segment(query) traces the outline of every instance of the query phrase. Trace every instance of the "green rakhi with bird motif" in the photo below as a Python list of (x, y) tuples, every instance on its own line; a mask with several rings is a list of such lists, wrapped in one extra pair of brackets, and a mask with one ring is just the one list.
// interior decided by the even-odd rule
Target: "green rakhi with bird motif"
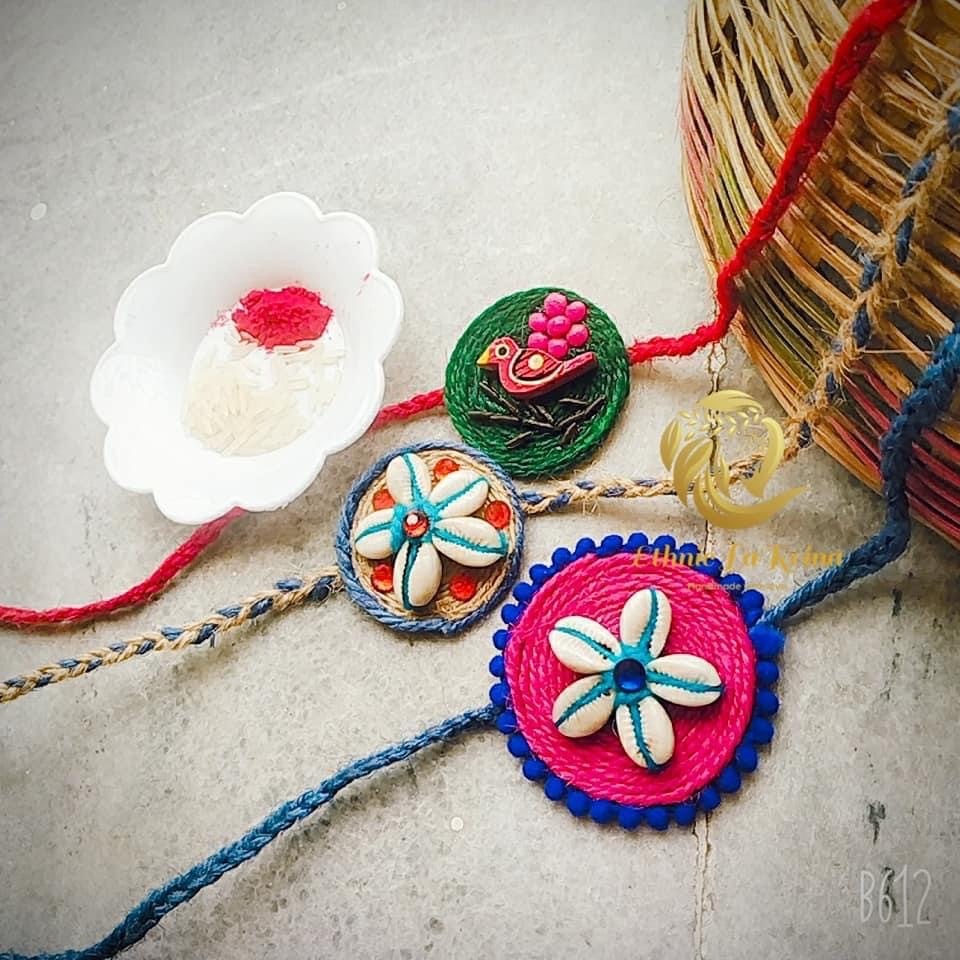
[(612, 429), (629, 393), (629, 363), (624, 343), (610, 316), (594, 304), (569, 289), (542, 287), (511, 294), (494, 303), (471, 322), (454, 349), (446, 371), (445, 398), (450, 417), (464, 441), (492, 456), (514, 477), (556, 476), (590, 457)]

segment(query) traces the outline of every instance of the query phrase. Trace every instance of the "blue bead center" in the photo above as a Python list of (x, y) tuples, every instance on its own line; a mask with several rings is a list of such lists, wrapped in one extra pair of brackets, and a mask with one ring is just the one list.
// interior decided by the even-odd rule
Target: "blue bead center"
[(628, 658), (620, 661), (614, 666), (613, 679), (618, 689), (625, 693), (636, 693), (642, 690), (646, 684), (646, 672), (642, 663), (636, 659)]

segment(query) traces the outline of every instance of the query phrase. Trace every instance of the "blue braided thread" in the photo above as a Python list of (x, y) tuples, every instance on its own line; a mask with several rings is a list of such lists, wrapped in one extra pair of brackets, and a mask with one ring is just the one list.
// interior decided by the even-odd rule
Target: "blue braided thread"
[(800, 587), (774, 607), (761, 621), (777, 626), (785, 619), (843, 589), (859, 579), (874, 573), (900, 556), (908, 545), (911, 534), (911, 521), (906, 490), (908, 470), (913, 458), (913, 445), (948, 405), (960, 375), (960, 316), (951, 331), (936, 347), (932, 360), (903, 404), (880, 443), (881, 457), (882, 492), (887, 504), (886, 520), (881, 530), (851, 552), (837, 565), (826, 570)]
[[(464, 445), (442, 441), (428, 441), (408, 446), (392, 451), (373, 464), (353, 485), (344, 504), (335, 541), (335, 552), (347, 594), (355, 604), (389, 628), (406, 633), (436, 633), (451, 635), (466, 629), (482, 619), (498, 604), (517, 578), (523, 551), (525, 515), (513, 483), (501, 467), (483, 453)], [(439, 617), (399, 616), (385, 606), (361, 584), (354, 566), (351, 534), (354, 520), (360, 501), (372, 483), (379, 478), (393, 458), (404, 452), (417, 453), (429, 450), (450, 450), (464, 454), (474, 459), (499, 480), (508, 492), (515, 519), (516, 537), (513, 551), (505, 559), (507, 569), (501, 585), (484, 604), (469, 614), (457, 620), (449, 620)]]
[[(313, 582), (307, 601), (320, 604), (329, 598), (333, 587), (333, 577), (323, 576)], [(207, 622), (202, 625), (190, 642), (195, 647), (209, 641), (213, 647), (218, 633), (224, 625), (214, 622)], [(265, 597), (251, 604), (250, 619), (254, 620), (268, 613), (273, 607), (273, 598)], [(285, 593), (302, 588), (303, 582), (298, 578), (287, 578), (276, 582), (275, 588)], [(166, 640), (174, 641), (184, 633), (184, 627), (162, 626), (159, 631)], [(133, 655), (141, 656), (152, 652), (157, 644), (153, 639), (143, 639), (137, 647)], [(70, 656), (56, 661), (56, 665), (67, 670), (73, 670), (83, 662)], [(12, 677), (3, 682), (3, 686), (21, 688), (27, 684), (27, 678), (21, 675)], [(222, 617), (233, 618), (239, 616), (241, 609), (239, 604), (217, 610)], [(53, 674), (45, 674), (36, 680), (35, 689), (43, 689), (54, 682)], [(112, 652), (121, 653), (127, 649), (130, 642), (118, 641), (107, 645)], [(90, 673), (99, 668), (103, 661), (98, 658), (86, 662), (86, 673)]]
[[(549, 499), (548, 512), (558, 512), (568, 506), (572, 499), (572, 492), (564, 490), (546, 493), (532, 490), (528, 490), (519, 492), (519, 497), (523, 502), (532, 506), (536, 506)], [(620, 486), (612, 486), (602, 490), (600, 494), (603, 498), (619, 498), (625, 496), (628, 491), (626, 487)], [(597, 482), (587, 479), (573, 481), (574, 486), (585, 491), (590, 491), (596, 488)], [(633, 482), (638, 486), (652, 486), (662, 481), (651, 479), (640, 479)]]
[(404, 741), (381, 750), (346, 766), (315, 788), (281, 805), (240, 838), (150, 893), (101, 941), (83, 950), (71, 950), (56, 954), (41, 954), (34, 957), (11, 953), (0, 953), (0, 960), (106, 960), (139, 941), (170, 912), (219, 880), (223, 875), (250, 860), (280, 835), (332, 800), (340, 791), (355, 781), (407, 758), (433, 744), (451, 740), (465, 731), (491, 723), (501, 711), (499, 707), (488, 705), (452, 717)]
[[(910, 198), (930, 174), (936, 159), (933, 150), (919, 159), (908, 171), (901, 189), (901, 197)], [(908, 258), (915, 222), (913, 214), (908, 214), (894, 230), (894, 254), (898, 265), (903, 266)], [(856, 313), (853, 326), (854, 339), (858, 348), (864, 348), (871, 335), (870, 319), (865, 304), (861, 304)], [(860, 292), (865, 292), (878, 282), (880, 275), (880, 262), (874, 257), (866, 255), (863, 259), (863, 269), (860, 281)], [(960, 148), (960, 104), (955, 104), (947, 109), (947, 128), (949, 136), (948, 145), (952, 150)]]

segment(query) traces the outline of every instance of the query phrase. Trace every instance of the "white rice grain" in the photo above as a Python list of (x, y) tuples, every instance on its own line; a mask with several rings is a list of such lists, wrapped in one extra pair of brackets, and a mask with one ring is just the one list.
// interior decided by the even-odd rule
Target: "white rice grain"
[(229, 319), (218, 323), (209, 330), (194, 355), (185, 393), (183, 418), (188, 431), (210, 448), (226, 455), (256, 455), (284, 447), (308, 430), (334, 398), (341, 380), (345, 347), (342, 332), (334, 316), (320, 339), (269, 350), (243, 336)]

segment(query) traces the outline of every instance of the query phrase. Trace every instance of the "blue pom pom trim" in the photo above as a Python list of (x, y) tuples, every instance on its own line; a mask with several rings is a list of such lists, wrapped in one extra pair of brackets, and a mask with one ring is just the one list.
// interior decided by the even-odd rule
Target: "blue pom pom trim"
[(535, 755), (517, 727), (515, 714), (509, 709), (510, 696), (502, 653), (509, 644), (510, 630), (541, 586), (572, 562), (590, 554), (609, 556), (619, 553), (672, 553), (697, 556), (700, 548), (688, 542), (677, 548), (675, 538), (665, 535), (650, 540), (643, 532), (636, 532), (625, 538), (611, 533), (598, 543), (590, 538), (581, 538), (572, 550), (562, 547), (553, 552), (550, 565), (535, 564), (529, 568), (529, 580), (518, 582), (511, 593), (515, 601), (503, 606), (500, 617), (507, 626), (493, 633), (493, 645), (499, 653), (490, 661), (490, 672), (500, 680), (489, 689), (491, 702), (503, 710), (496, 721), (497, 728), (505, 735), (508, 752), (522, 762), (522, 773), (529, 781), (540, 782), (547, 798), (558, 803), (562, 802), (573, 817), (590, 819), (599, 824), (615, 824), (629, 832), (644, 824), (657, 831), (667, 830), (672, 823), (683, 829), (692, 825), (698, 814), (716, 810), (724, 796), (738, 792), (744, 777), (756, 771), (759, 762), (758, 747), (771, 743), (775, 730), (772, 719), (779, 707), (779, 699), (772, 689), (781, 675), (776, 661), (784, 646), (784, 637), (779, 630), (761, 622), (766, 598), (756, 589), (746, 589), (743, 577), (735, 573), (724, 574), (721, 561), (713, 558), (692, 567), (720, 584), (740, 610), (756, 654), (756, 683), (752, 716), (741, 742), (735, 749), (733, 759), (714, 780), (683, 802), (640, 808), (589, 795), (551, 772), (547, 764)]

